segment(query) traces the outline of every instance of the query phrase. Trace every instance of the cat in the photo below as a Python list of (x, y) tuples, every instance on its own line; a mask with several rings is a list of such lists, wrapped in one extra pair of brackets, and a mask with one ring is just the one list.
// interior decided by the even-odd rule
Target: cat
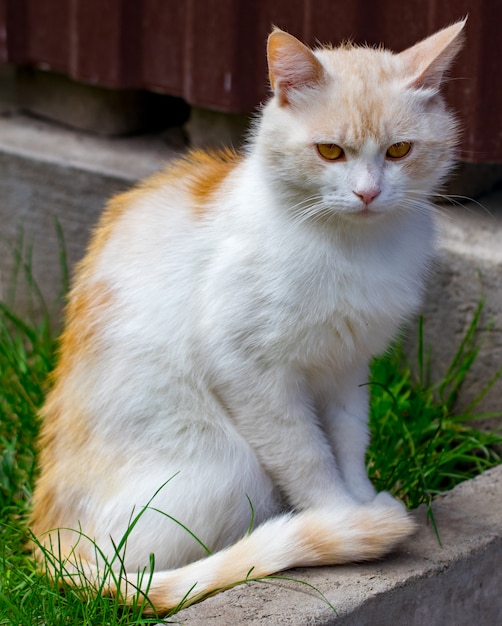
[(388, 493), (376, 493), (366, 474), (365, 453), (368, 443), (368, 362), (384, 350), (403, 322), (418, 310), (434, 249), (435, 233), (430, 199), (451, 168), (458, 139), (458, 125), (438, 93), (445, 74), (462, 44), (464, 20), (440, 31), (399, 54), (350, 44), (312, 50), (291, 35), (276, 28), (268, 38), (268, 61), (272, 94), (259, 115), (243, 153), (194, 151), (130, 191), (111, 200), (78, 267), (68, 304), (58, 363), (42, 414), (40, 473), (34, 493), (31, 526), (41, 545), (58, 550), (69, 576), (80, 568), (97, 584), (104, 563), (88, 538), (93, 539), (109, 560), (134, 517), (142, 512), (127, 540), (123, 563), (128, 573), (121, 582), (106, 578), (103, 588), (131, 603), (138, 592), (135, 572), (149, 566), (149, 554), (155, 553), (155, 570), (147, 593), (157, 612), (163, 613), (248, 578), (265, 576), (290, 567), (335, 564), (381, 557), (414, 532), (415, 525), (401, 504)]

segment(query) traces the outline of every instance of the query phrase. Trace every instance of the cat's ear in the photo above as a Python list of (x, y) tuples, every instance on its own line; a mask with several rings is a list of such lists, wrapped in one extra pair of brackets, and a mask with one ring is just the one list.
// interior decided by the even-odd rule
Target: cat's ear
[(434, 34), (398, 55), (402, 60), (407, 79), (412, 87), (423, 87), (438, 90), (443, 79), (445, 73), (463, 44), (463, 28), (468, 18), (464, 19)]
[(307, 87), (314, 87), (321, 84), (324, 79), (324, 69), (320, 62), (310, 49), (293, 36), (277, 28), (269, 35), (267, 50), (270, 84), (281, 105), (286, 105), (290, 103), (290, 98), (293, 93)]

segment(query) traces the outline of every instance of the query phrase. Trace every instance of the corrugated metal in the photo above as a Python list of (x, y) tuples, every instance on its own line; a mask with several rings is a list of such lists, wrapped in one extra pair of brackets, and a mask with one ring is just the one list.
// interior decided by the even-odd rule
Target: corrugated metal
[(19, 65), (38, 67), (64, 73), (79, 81), (111, 87), (144, 88), (183, 97), (191, 104), (228, 112), (249, 112), (267, 96), (264, 45), (272, 23), (311, 43), (350, 39), (371, 44), (383, 42), (392, 49), (400, 50), (447, 24), (469, 14), (467, 30), (468, 44), (455, 68), (454, 78), (447, 87), (448, 99), (461, 113), (465, 129), (463, 159), (476, 162), (502, 162), (502, 82), (499, 75), (502, 56), (502, 38), (499, 31), (502, 20), (502, 0), (246, 0), (0, 0), (0, 60)]

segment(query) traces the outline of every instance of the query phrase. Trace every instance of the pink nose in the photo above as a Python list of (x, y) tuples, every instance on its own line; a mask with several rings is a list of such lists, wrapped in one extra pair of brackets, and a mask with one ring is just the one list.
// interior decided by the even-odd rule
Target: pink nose
[(380, 193), (380, 189), (376, 188), (371, 188), (373, 189), (368, 189), (360, 191), (353, 191), (354, 194), (362, 200), (364, 204), (369, 205)]

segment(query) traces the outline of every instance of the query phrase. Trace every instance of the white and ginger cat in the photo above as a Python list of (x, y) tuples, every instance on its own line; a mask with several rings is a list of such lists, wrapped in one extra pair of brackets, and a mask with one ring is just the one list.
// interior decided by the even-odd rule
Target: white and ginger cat
[[(343, 563), (381, 557), (415, 530), (403, 507), (387, 493), (376, 494), (366, 472), (369, 359), (384, 350), (402, 322), (418, 309), (435, 242), (430, 198), (452, 165), (458, 127), (439, 94), (440, 84), (461, 44), (464, 22), (458, 22), (400, 53), (349, 45), (311, 50), (287, 33), (274, 29), (267, 42), (272, 97), (262, 110), (244, 154), (193, 152), (131, 191), (112, 199), (101, 220), (73, 284), (53, 387), (42, 411), (41, 472), (34, 495), (32, 529), (44, 545), (58, 547), (71, 577), (72, 564), (99, 578), (96, 549), (78, 531), (91, 538), (110, 559), (133, 517), (152, 500), (128, 538), (125, 562), (131, 584), (109, 582), (106, 590), (133, 601), (137, 570), (149, 566), (149, 554), (155, 553), (155, 570), (147, 595), (160, 613), (237, 582), (293, 567)], [(186, 526), (214, 552), (209, 557), (193, 536), (173, 520)], [(256, 529), (248, 533), (252, 502)]]

